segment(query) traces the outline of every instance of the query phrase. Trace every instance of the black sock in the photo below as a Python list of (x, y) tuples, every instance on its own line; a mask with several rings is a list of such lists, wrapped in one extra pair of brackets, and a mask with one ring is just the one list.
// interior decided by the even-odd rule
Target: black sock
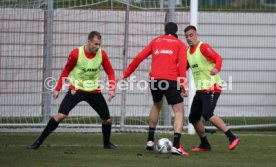
[(225, 134), (229, 139), (229, 141), (232, 141), (236, 139), (236, 136), (229, 130), (225, 132)]
[(174, 147), (179, 148), (181, 135), (180, 133), (174, 133), (173, 146)]
[(205, 147), (203, 146), (209, 146), (210, 145), (208, 141), (207, 136), (203, 136), (205, 137), (200, 137), (201, 145), (201, 146)]
[(42, 143), (48, 135), (58, 127), (59, 122), (56, 122), (54, 118), (52, 118), (48, 121), (47, 125), (43, 131), (40, 136), (37, 140), (39, 143)]
[(155, 128), (153, 128), (149, 127), (148, 136), (147, 142), (148, 141), (154, 141), (154, 138)]
[(103, 124), (102, 125), (102, 129), (103, 137), (103, 141), (104, 145), (108, 145), (110, 142), (111, 127), (111, 125)]

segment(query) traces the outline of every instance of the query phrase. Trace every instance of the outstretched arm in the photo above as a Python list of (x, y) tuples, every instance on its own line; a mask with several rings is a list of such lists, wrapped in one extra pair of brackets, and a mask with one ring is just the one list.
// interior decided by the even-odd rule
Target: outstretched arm
[(109, 83), (109, 90), (108, 101), (110, 102), (115, 96), (115, 91), (116, 87), (115, 80), (115, 76), (113, 68), (106, 53), (103, 50), (102, 55), (103, 60), (102, 63), (103, 69), (104, 69), (108, 77)]
[(129, 65), (127, 69), (126, 69), (121, 77), (122, 80), (122, 78), (126, 78), (128, 77), (134, 72), (141, 62), (149, 56), (152, 52), (151, 53), (152, 47), (152, 43), (154, 42), (151, 42), (148, 46), (143, 49), (132, 61)]

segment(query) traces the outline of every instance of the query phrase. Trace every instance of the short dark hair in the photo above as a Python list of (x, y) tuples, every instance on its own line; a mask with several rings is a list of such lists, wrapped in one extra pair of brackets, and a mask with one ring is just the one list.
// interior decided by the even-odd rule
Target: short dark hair
[(165, 26), (165, 33), (168, 34), (176, 34), (177, 30), (178, 32), (178, 27), (176, 23), (172, 22), (168, 22)]
[(90, 32), (88, 36), (88, 40), (92, 40), (95, 36), (99, 38), (98, 39), (102, 40), (101, 39), (101, 34), (100, 33), (96, 31), (91, 31), (93, 32)]
[(184, 30), (185, 33), (190, 30), (192, 29), (193, 30), (197, 31), (196, 27), (192, 25), (188, 25), (190, 26), (187, 26)]

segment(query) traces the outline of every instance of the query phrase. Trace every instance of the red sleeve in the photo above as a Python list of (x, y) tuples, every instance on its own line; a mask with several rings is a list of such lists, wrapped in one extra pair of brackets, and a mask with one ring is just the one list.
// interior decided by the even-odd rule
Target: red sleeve
[[(186, 69), (187, 70), (190, 68), (188, 60), (188, 57), (186, 63), (187, 64)], [(186, 56), (188, 56), (188, 48), (186, 48)]]
[(215, 66), (218, 70), (219, 71), (221, 70), (222, 64), (222, 57), (209, 45), (205, 43), (204, 43), (200, 46), (200, 50), (202, 54), (206, 57), (206, 59), (215, 64)]
[(144, 59), (146, 59), (151, 53), (153, 40), (149, 45), (142, 50), (132, 61), (129, 65), (127, 69), (124, 71), (123, 76), (125, 78), (129, 77), (135, 70)]
[(73, 69), (75, 66), (78, 59), (78, 48), (77, 48), (73, 50), (70, 54), (67, 60), (67, 62), (61, 74), (57, 85), (55, 89), (56, 91), (60, 91), (60, 88), (61, 90), (63, 84), (67, 78), (69, 74)]
[(102, 51), (102, 64), (103, 68), (106, 73), (108, 77), (109, 83), (109, 90), (114, 91), (115, 91), (116, 86), (115, 83), (115, 76), (113, 68), (105, 51)]
[(182, 44), (180, 49), (178, 53), (178, 72), (180, 79), (180, 83), (182, 87), (186, 89), (186, 77), (187, 61), (187, 50), (185, 44)]
[(187, 59), (187, 64), (186, 69), (187, 71), (190, 67)]

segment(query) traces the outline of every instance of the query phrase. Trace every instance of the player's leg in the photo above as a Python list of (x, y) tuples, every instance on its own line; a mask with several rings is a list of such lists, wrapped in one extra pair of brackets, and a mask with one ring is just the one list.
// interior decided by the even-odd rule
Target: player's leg
[(157, 80), (151, 80), (150, 83), (150, 88), (152, 96), (153, 102), (149, 116), (149, 125), (147, 141), (146, 148), (147, 150), (151, 151), (153, 150), (154, 142), (154, 136), (158, 120), (160, 111), (162, 107), (163, 101), (162, 103), (163, 93), (164, 95), (163, 91), (158, 88), (158, 83), (161, 81)]
[(97, 112), (99, 116), (102, 120), (102, 127), (103, 141), (103, 145), (104, 149), (116, 149), (117, 147), (113, 144), (112, 144), (110, 140), (112, 124), (112, 121), (110, 117), (110, 114), (106, 101), (103, 96), (102, 93), (97, 93), (95, 94), (87, 95), (87, 99), (86, 100), (93, 109)]
[(172, 154), (179, 155), (187, 156), (189, 155), (185, 150), (184, 152), (183, 146), (184, 145), (180, 144), (181, 136), (183, 130), (184, 120), (184, 105), (182, 101), (181, 103), (179, 103), (172, 105), (173, 110), (174, 114), (174, 134), (173, 141)]
[(224, 132), (224, 133), (228, 138), (230, 143), (229, 146), (229, 150), (233, 150), (238, 144), (240, 141), (240, 139), (234, 135), (232, 131), (229, 129), (228, 129), (223, 120), (219, 117), (215, 115), (213, 115), (209, 120), (210, 122), (223, 132)]
[[(163, 102), (162, 100), (159, 102), (153, 102), (153, 103), (149, 116), (149, 127), (153, 129), (155, 129), (157, 125), (160, 111), (162, 108)], [(153, 138), (149, 138), (152, 139), (155, 137), (153, 135)]]
[(173, 124), (174, 131), (174, 135), (173, 146), (178, 148), (180, 144), (180, 140), (183, 129), (184, 121), (184, 106), (183, 102), (180, 103), (172, 105), (173, 110), (174, 114), (174, 126)]
[(28, 149), (38, 149), (43, 142), (48, 136), (48, 135), (56, 129), (61, 121), (66, 118), (66, 117), (69, 113), (79, 102), (83, 100), (83, 95), (82, 95), (78, 93), (73, 94), (72, 95), (71, 90), (69, 90), (60, 105), (58, 113), (53, 117), (49, 120), (46, 126), (39, 137), (38, 138), (34, 143), (27, 146)]
[(111, 130), (112, 122), (110, 118), (106, 120), (103, 120), (102, 125), (103, 141), (104, 145), (104, 149), (116, 149), (117, 147), (116, 145), (112, 144), (110, 140)]
[(204, 124), (203, 124), (202, 120), (201, 120), (194, 122), (193, 125), (200, 139), (200, 144), (199, 146), (192, 149), (193, 152), (204, 151), (209, 151), (211, 150), (211, 146), (207, 138), (207, 136), (205, 132)]
[(170, 80), (166, 82), (168, 83), (168, 88), (169, 89), (165, 90), (165, 96), (167, 100), (169, 105), (171, 105), (174, 113), (174, 131), (173, 144), (172, 153), (178, 155), (182, 155), (186, 156), (189, 155), (188, 153), (183, 150), (182, 145), (181, 143), (180, 145), (181, 135), (183, 131), (184, 119), (184, 107), (183, 98), (181, 95), (181, 90), (178, 86), (176, 81), (172, 81)]
[(200, 151), (207, 151), (211, 150), (211, 147), (208, 141), (207, 136), (205, 132), (204, 124), (203, 123), (201, 119), (202, 113), (202, 106), (203, 108), (202, 99), (202, 94), (197, 92), (193, 99), (192, 105), (191, 107), (191, 111), (189, 117), (189, 122), (192, 123), (200, 139), (200, 144), (199, 146), (192, 149), (191, 151), (195, 152)]
[(224, 133), (228, 138), (230, 143), (229, 148), (229, 150), (233, 150), (237, 145), (239, 143), (240, 139), (235, 136), (232, 132), (233, 131), (229, 130), (222, 119), (216, 115), (214, 115), (214, 110), (216, 106), (217, 101), (220, 95), (220, 93), (217, 93), (211, 92), (209, 93), (205, 93), (203, 99), (203, 116), (205, 120), (208, 120), (215, 126)]
[(209, 129), (205, 128), (205, 133), (209, 133), (212, 134), (216, 133), (216, 129)]
[(162, 100), (159, 102), (153, 102), (153, 103), (149, 116), (149, 127), (148, 132), (147, 145), (146, 149), (150, 151), (154, 150), (153, 149), (154, 141), (154, 137), (155, 131), (158, 121), (160, 111), (162, 107), (163, 102)]

